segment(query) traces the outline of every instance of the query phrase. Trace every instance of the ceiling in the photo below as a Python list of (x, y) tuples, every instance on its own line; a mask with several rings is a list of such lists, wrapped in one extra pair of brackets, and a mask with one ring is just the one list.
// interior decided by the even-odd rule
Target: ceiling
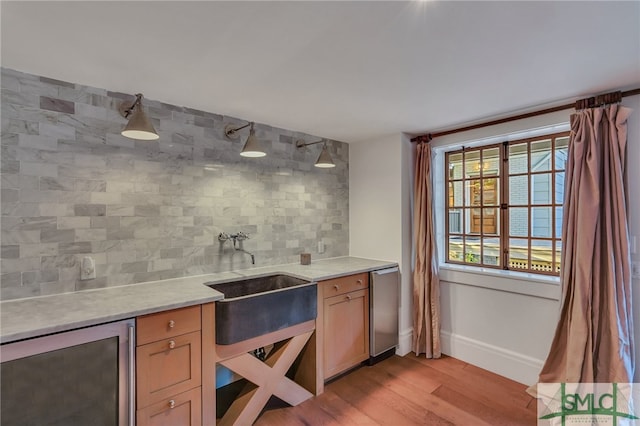
[(640, 2), (567, 2), (341, 1), (229, 1), (55, 2), (1, 1), (2, 67), (125, 93), (143, 92), (147, 98), (245, 119), (347, 142), (357, 142), (404, 132), (412, 134), (441, 130), (489, 118), (494, 118), (612, 90), (640, 87)]

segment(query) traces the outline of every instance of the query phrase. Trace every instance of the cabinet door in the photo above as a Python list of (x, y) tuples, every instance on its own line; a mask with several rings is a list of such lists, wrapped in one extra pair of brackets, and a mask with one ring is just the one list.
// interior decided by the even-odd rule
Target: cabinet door
[(137, 426), (199, 426), (202, 424), (201, 413), (201, 388), (198, 387), (187, 392), (173, 396), (137, 411)]
[(201, 385), (201, 344), (200, 331), (187, 334), (137, 347), (137, 400), (138, 408), (142, 408), (157, 402), (170, 399), (170, 396)]
[(369, 309), (368, 290), (360, 290), (324, 299), (324, 376), (325, 380), (354, 366), (368, 358), (369, 354)]

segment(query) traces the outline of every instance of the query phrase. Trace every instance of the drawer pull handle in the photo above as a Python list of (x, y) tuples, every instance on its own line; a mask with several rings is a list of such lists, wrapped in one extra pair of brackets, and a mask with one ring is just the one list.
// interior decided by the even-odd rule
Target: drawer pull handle
[(175, 348), (176, 344), (175, 341), (171, 340), (169, 343), (169, 348), (171, 349)]
[(362, 285), (363, 284), (363, 280), (361, 279), (359, 279), (356, 281), (358, 285)]
[(350, 295), (347, 295), (346, 298), (349, 302), (352, 298)]
[(169, 403), (169, 408), (173, 409), (175, 406), (175, 400), (170, 400)]
[(175, 322), (174, 320), (170, 320), (168, 323), (168, 327), (170, 328), (174, 328), (175, 326)]
[(339, 285), (336, 284), (333, 286), (335, 290), (339, 290)]

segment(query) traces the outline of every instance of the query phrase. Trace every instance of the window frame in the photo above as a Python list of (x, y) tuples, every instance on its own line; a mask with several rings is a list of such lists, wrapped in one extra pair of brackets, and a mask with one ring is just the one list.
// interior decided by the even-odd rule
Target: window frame
[[(558, 277), (560, 272), (561, 258), (560, 252), (562, 240), (561, 231), (557, 232), (556, 212), (558, 208), (562, 208), (564, 200), (557, 199), (556, 188), (557, 176), (566, 172), (566, 160), (564, 169), (556, 169), (556, 148), (558, 139), (567, 139), (567, 154), (570, 131), (555, 131), (524, 138), (502, 142), (485, 144), (444, 151), (444, 264), (459, 265), (475, 268), (485, 268), (538, 275)], [(499, 182), (498, 191), (497, 215), (499, 222), (496, 228), (498, 235), (485, 232), (484, 211), (489, 208), (496, 208), (496, 204), (488, 205), (484, 204), (485, 180), (497, 177)], [(550, 163), (548, 170), (534, 171), (532, 161), (532, 143), (549, 140)], [(511, 208), (527, 208), (527, 237), (510, 235), (510, 212)], [(527, 204), (511, 204), (509, 189), (510, 177), (527, 176)], [(550, 225), (550, 236), (534, 236), (533, 215), (533, 208), (549, 208), (551, 212)], [(532, 257), (533, 241), (549, 241), (551, 256), (551, 270), (542, 270), (542, 265), (535, 266)], [(534, 203), (532, 181), (536, 175), (548, 175), (550, 179), (550, 203)], [(509, 266), (512, 260), (509, 255), (510, 241), (514, 238), (521, 241), (525, 240), (527, 253), (526, 268), (517, 268)], [(510, 172), (509, 163), (510, 146), (526, 144), (526, 172)], [(498, 239), (499, 245), (498, 249), (499, 257), (497, 266), (486, 262), (483, 249), (486, 235)], [(484, 176), (483, 152), (498, 148), (498, 173)], [(471, 236), (479, 241), (480, 255), (479, 262), (467, 261), (466, 240)], [(480, 165), (478, 176), (471, 176), (466, 173), (466, 155), (477, 151)], [(451, 259), (450, 243), (452, 235), (462, 237), (461, 260)], [(461, 153), (461, 178), (453, 178), (449, 170), (450, 157)], [(480, 204), (466, 203), (467, 192), (472, 190), (470, 182), (479, 182)], [(450, 190), (452, 182), (459, 182), (462, 193), (461, 205), (452, 204)], [(480, 208), (480, 224), (478, 232), (471, 232), (472, 227), (467, 228), (467, 221), (471, 222), (472, 211)], [(451, 232), (451, 215), (453, 211), (460, 212), (461, 232)]]

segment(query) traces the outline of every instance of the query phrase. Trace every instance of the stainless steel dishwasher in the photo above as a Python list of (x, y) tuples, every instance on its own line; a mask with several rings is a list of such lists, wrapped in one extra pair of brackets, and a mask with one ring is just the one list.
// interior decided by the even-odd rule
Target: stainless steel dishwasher
[(370, 274), (370, 354), (368, 364), (372, 365), (393, 355), (398, 344), (399, 324), (399, 271), (398, 267), (390, 268), (373, 271)]

